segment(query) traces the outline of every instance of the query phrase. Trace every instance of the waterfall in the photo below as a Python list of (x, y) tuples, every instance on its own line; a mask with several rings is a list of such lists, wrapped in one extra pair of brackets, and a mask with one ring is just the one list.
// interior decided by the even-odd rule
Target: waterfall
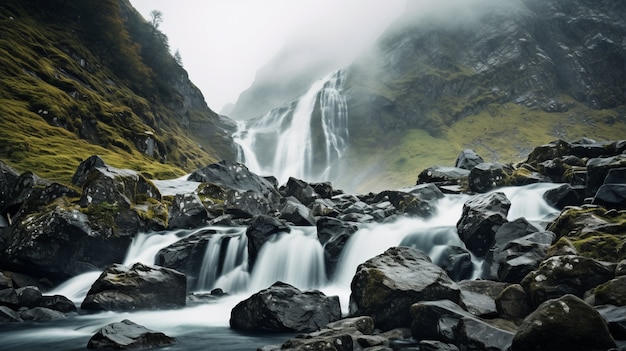
[(339, 70), (314, 83), (309, 90), (296, 101), (274, 109), (258, 119), (238, 123), (238, 131), (232, 136), (239, 146), (238, 161), (244, 163), (251, 171), (261, 175), (271, 175), (276, 177), (282, 185), (291, 176), (309, 181), (331, 181), (338, 177), (340, 168), (338, 162), (346, 149), (348, 141), (348, 114), (346, 101), (342, 93), (342, 88), (346, 72)]

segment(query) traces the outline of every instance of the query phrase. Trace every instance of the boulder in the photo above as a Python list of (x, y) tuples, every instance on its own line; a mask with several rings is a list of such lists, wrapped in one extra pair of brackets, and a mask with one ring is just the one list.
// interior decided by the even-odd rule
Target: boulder
[(557, 298), (567, 294), (571, 294), (582, 298), (586, 291), (606, 282), (614, 277), (614, 270), (598, 261), (586, 257), (569, 255), (570, 256), (557, 256), (551, 257), (543, 261), (536, 270), (532, 271), (522, 280), (521, 284), (528, 295), (534, 307), (547, 300)]
[(313, 187), (301, 180), (291, 177), (290, 176), (287, 182), (284, 187), (280, 189), (281, 195), (286, 198), (291, 196), (297, 199), (301, 203), (306, 206), (311, 205), (316, 199), (320, 198), (319, 194), (315, 191)]
[(258, 350), (265, 351), (350, 351), (354, 350), (357, 336), (353, 334), (355, 330), (345, 330), (323, 330), (322, 332), (302, 335), (291, 339), (281, 345), (272, 345), (264, 347)]
[(326, 325), (326, 328), (331, 329), (347, 329), (352, 328), (357, 330), (361, 333), (365, 335), (371, 335), (374, 333), (375, 327), (373, 318), (366, 316), (347, 318), (332, 322)]
[(354, 316), (368, 315), (373, 318), (377, 327), (383, 330), (388, 330), (399, 327), (408, 327), (411, 321), (409, 311), (411, 305), (420, 301), (436, 300), (445, 298), (459, 303), (460, 291), (457, 285), (449, 278), (444, 270), (432, 263), (429, 257), (421, 251), (406, 247), (394, 247), (358, 266), (357, 271), (351, 283), (350, 314)]
[(575, 186), (568, 184), (564, 184), (557, 187), (549, 190), (544, 193), (543, 197), (547, 204), (560, 210), (561, 210), (567, 206), (579, 206), (583, 204), (585, 197), (585, 186)]
[(3, 289), (13, 288), (13, 283), (11, 279), (11, 278), (6, 275), (1, 271), (0, 272), (0, 290)]
[(562, 157), (570, 154), (571, 145), (567, 142), (562, 140), (551, 141), (550, 143), (535, 147), (528, 157), (526, 163), (536, 166), (539, 163), (544, 161)]
[(206, 209), (198, 195), (194, 193), (189, 193), (187, 194), (176, 194), (170, 207), (168, 219), (168, 229), (188, 229), (197, 228), (205, 225), (209, 219), (209, 215)]
[(12, 192), (15, 185), (19, 177), (19, 173), (11, 167), (6, 164), (0, 160), (0, 206), (1, 214), (5, 214), (4, 208), (6, 204), (8, 199), (11, 199)]
[(513, 320), (525, 318), (532, 310), (528, 296), (521, 285), (517, 284), (511, 284), (502, 290), (495, 300), (497, 311), (500, 317), (507, 319), (513, 319)]
[(469, 318), (465, 317), (460, 320), (459, 329), (458, 344), (460, 349), (465, 350), (471, 350), (480, 351), (484, 350), (497, 351), (508, 351), (513, 339), (514, 335), (512, 331), (499, 328), (475, 318)]
[(605, 184), (600, 186), (593, 199), (592, 203), (598, 205), (602, 206), (608, 209), (626, 210), (626, 183), (624, 184)]
[(19, 313), (6, 306), (0, 306), (0, 323), (6, 323), (23, 322), (22, 318), (20, 317)]
[(309, 184), (322, 199), (330, 199), (335, 195), (339, 194), (341, 193), (340, 189), (339, 191), (334, 190), (332, 184), (329, 182), (320, 182), (318, 183), (311, 183)]
[(498, 192), (493, 193), (478, 195), (465, 202), (461, 217), (457, 223), (457, 229), (459, 236), (466, 246), (469, 251), (480, 257), (484, 257), (491, 245), (494, 238), (495, 234), (502, 225), (507, 222), (507, 216), (511, 203), (504, 193)]
[(606, 350), (616, 346), (606, 323), (599, 313), (578, 297), (568, 294), (556, 299), (547, 300), (538, 306), (536, 310), (527, 317), (520, 326), (512, 341), (511, 351), (544, 350)]
[(213, 183), (226, 188), (237, 190), (241, 192), (252, 191), (260, 194), (267, 199), (269, 203), (277, 203), (281, 197), (273, 183), (267, 179), (250, 172), (246, 166), (242, 164), (224, 160), (217, 163), (212, 164), (193, 172), (189, 175), (188, 180), (192, 181)]
[(236, 219), (241, 218), (247, 219), (257, 215), (267, 215), (272, 209), (271, 205), (266, 198), (259, 193), (254, 191), (237, 191), (231, 190), (227, 192), (227, 197), (223, 204), (225, 213), (231, 215)]
[(587, 163), (587, 173), (586, 196), (593, 197), (601, 186), (603, 185), (608, 174), (611, 169), (623, 168), (626, 167), (626, 154), (621, 154), (616, 156), (601, 158), (592, 158)]
[(626, 274), (626, 259), (619, 261), (618, 263), (615, 270), (616, 276), (625, 276)]
[(461, 184), (463, 180), (467, 179), (470, 173), (470, 170), (457, 167), (436, 166), (432, 166), (422, 171), (418, 176), (417, 185), (431, 183), (442, 185), (454, 185)]
[(567, 163), (561, 158), (556, 158), (554, 159), (548, 160), (541, 162), (537, 164), (537, 169), (539, 173), (549, 178), (548, 180), (556, 183), (567, 182), (571, 182), (572, 166)]
[(598, 286), (594, 289), (595, 305), (601, 305), (608, 304), (618, 306), (626, 306), (626, 276), (620, 276), (618, 277)]
[(290, 227), (280, 220), (276, 218), (264, 215), (260, 215), (254, 217), (246, 231), (246, 235), (248, 239), (248, 257), (249, 267), (252, 268), (260, 251), (262, 246), (275, 235), (281, 233), (288, 233), (291, 231)]
[(420, 201), (430, 202), (438, 200), (444, 198), (444, 193), (436, 185), (428, 183), (430, 184), (425, 184), (417, 185), (407, 190), (406, 191), (410, 194), (416, 196)]
[(26, 307), (30, 308), (38, 306), (41, 299), (43, 295), (39, 288), (35, 286), (27, 286), (25, 287), (19, 288), (15, 290), (18, 300), (18, 305), (22, 307)]
[(131, 267), (115, 264), (105, 270), (91, 287), (80, 307), (85, 310), (110, 310), (115, 311), (128, 310), (182, 308), (186, 304), (187, 286), (186, 279), (183, 274), (168, 268), (153, 266), (148, 266), (141, 263), (136, 263)]
[(335, 204), (331, 200), (327, 199), (316, 199), (310, 206), (312, 216), (317, 217), (336, 217), (341, 213), (335, 209)]
[(327, 272), (327, 276), (331, 277), (335, 271), (345, 245), (349, 239), (358, 229), (356, 225), (352, 223), (342, 221), (338, 219), (327, 217), (321, 217), (316, 223), (318, 239), (323, 246), (324, 252), (325, 264)]
[(302, 204), (290, 200), (286, 200), (279, 209), (280, 213), (280, 218), (297, 226), (311, 226), (315, 225), (315, 220), (311, 213), (310, 209)]
[(149, 349), (168, 346), (176, 343), (176, 339), (168, 336), (161, 332), (153, 331), (126, 319), (120, 322), (108, 324), (102, 328), (88, 340), (87, 349)]
[(39, 307), (43, 307), (51, 309), (57, 311), (65, 313), (76, 312), (77, 309), (74, 303), (66, 297), (61, 295), (45, 295), (40, 298), (38, 305)]
[(231, 311), (230, 325), (233, 329), (258, 332), (312, 332), (329, 323), (340, 319), (341, 313), (338, 296), (327, 296), (318, 291), (309, 291), (303, 292), (287, 283), (277, 282), (270, 287), (254, 294), (249, 298), (237, 304)]
[(469, 280), (458, 283), (461, 293), (461, 298), (460, 305), (464, 307), (465, 310), (476, 316), (486, 318), (492, 318), (498, 316), (498, 311), (496, 305), (496, 299), (509, 284), (507, 283), (496, 282), (487, 280)]
[(507, 179), (513, 174), (513, 170), (510, 166), (498, 163), (482, 163), (475, 166), (470, 172), (468, 176), (469, 189), (474, 192), (479, 193), (485, 193), (495, 188), (503, 186), (507, 184)]
[(34, 321), (38, 322), (58, 320), (67, 318), (65, 314), (59, 311), (43, 307), (33, 307), (25, 310), (20, 313), (20, 317), (25, 321)]
[(626, 340), (626, 306), (622, 306), (620, 307), (612, 305), (602, 305), (598, 306), (595, 306), (595, 310), (598, 311), (604, 320), (607, 322), (609, 330), (611, 334), (615, 340)]
[(472, 277), (474, 270), (474, 268), (470, 252), (465, 249), (458, 246), (446, 246), (435, 260), (435, 264), (445, 270), (448, 275), (453, 281), (458, 282)]
[(520, 282), (526, 275), (538, 266), (545, 256), (555, 237), (554, 233), (546, 231), (542, 231), (527, 235), (521, 238), (513, 240), (504, 246), (501, 256), (502, 260), (499, 265), (498, 272), (498, 280), (503, 282), (516, 283)]
[(1, 290), (0, 291), (0, 306), (6, 306), (12, 308), (16, 308), (19, 304), (19, 302), (17, 294), (14, 288), (6, 288)]
[(477, 165), (484, 162), (483, 158), (477, 154), (474, 150), (470, 149), (463, 149), (457, 157), (455, 162), (455, 166), (462, 169), (471, 170)]
[(433, 340), (423, 340), (419, 342), (417, 350), (422, 351), (459, 351), (459, 349), (456, 345), (452, 344), (444, 343), (439, 341)]
[(422, 200), (417, 196), (408, 192), (387, 190), (376, 195), (372, 201), (374, 203), (380, 203), (388, 200), (396, 209), (400, 213), (408, 215), (427, 218), (434, 214), (435, 210), (428, 201)]

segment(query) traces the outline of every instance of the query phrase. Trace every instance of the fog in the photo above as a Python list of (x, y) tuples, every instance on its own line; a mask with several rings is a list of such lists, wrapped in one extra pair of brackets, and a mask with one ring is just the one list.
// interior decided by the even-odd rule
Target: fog
[[(315, 67), (339, 67), (345, 65), (362, 50), (376, 39), (385, 28), (406, 9), (406, 0), (344, 0), (340, 1), (324, 0), (227, 0), (182, 1), (162, 0), (131, 0), (132, 5), (148, 20), (152, 10), (160, 10), (164, 17), (159, 29), (168, 36), (172, 52), (179, 50), (184, 67), (189, 72), (190, 78), (201, 90), (209, 107), (219, 112), (226, 104), (235, 102), (241, 92), (249, 87), (262, 67), (275, 67), (279, 75), (288, 76), (303, 69)], [(275, 60), (278, 54), (285, 60)], [(266, 70), (263, 74), (271, 73)]]

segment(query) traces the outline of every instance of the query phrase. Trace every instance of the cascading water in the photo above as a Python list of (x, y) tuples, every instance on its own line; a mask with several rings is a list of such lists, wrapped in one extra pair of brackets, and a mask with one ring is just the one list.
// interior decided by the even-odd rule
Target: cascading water
[(233, 136), (235, 141), (239, 146), (238, 161), (244, 163), (253, 173), (275, 176), (282, 185), (290, 176), (309, 181), (334, 181), (340, 174), (339, 161), (347, 147), (348, 137), (348, 114), (346, 101), (341, 92), (346, 73), (341, 69), (314, 83), (310, 89), (296, 101), (274, 109), (261, 118), (247, 122), (238, 122), (238, 130)]

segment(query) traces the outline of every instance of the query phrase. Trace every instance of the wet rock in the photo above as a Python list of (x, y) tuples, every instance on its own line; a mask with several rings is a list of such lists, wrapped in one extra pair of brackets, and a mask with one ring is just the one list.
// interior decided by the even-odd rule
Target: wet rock
[(554, 158), (556, 159), (547, 160), (537, 164), (537, 168), (538, 172), (548, 177), (550, 181), (558, 183), (572, 181), (568, 178), (570, 177), (572, 167), (561, 158)]
[(459, 348), (455, 345), (433, 340), (423, 340), (419, 342), (419, 348), (416, 350), (423, 351), (459, 351)]
[(470, 170), (457, 167), (435, 166), (431, 166), (421, 172), (418, 176), (417, 184), (424, 184), (431, 183), (443, 185), (455, 185), (460, 184), (463, 180), (467, 179), (470, 173)]
[(1, 290), (0, 291), (0, 306), (6, 306), (12, 308), (16, 308), (19, 304), (19, 302), (17, 294), (14, 288), (6, 288)]
[(0, 271), (0, 289), (14, 288), (13, 287), (13, 283), (10, 277), (6, 276), (3, 272)]
[(317, 193), (312, 186), (301, 180), (291, 177), (290, 177), (284, 187), (285, 188), (281, 188), (281, 195), (286, 198), (287, 197), (292, 196), (305, 206), (309, 206), (311, 204), (320, 197)]
[(610, 305), (602, 305), (600, 306), (595, 306), (595, 310), (598, 311), (604, 320), (607, 322), (609, 330), (611, 334), (615, 340), (626, 340), (626, 306), (621, 307)]
[(19, 177), (19, 172), (18, 172), (0, 160), (0, 210), (2, 210), (2, 214), (4, 214), (4, 208), (7, 202), (11, 197), (13, 189)]
[(601, 186), (603, 185), (608, 174), (611, 169), (622, 168), (626, 167), (626, 154), (622, 154), (604, 158), (596, 158), (590, 159), (587, 163), (587, 172), (586, 195), (589, 197), (593, 197)]
[(593, 199), (592, 203), (602, 206), (608, 209), (626, 210), (626, 183), (624, 184), (605, 184), (600, 187), (596, 193)]
[(618, 277), (598, 286), (594, 289), (595, 301), (595, 305), (599, 305), (608, 304), (618, 306), (626, 306), (626, 276), (620, 276)]
[(461, 300), (460, 304), (469, 312), (478, 317), (491, 318), (496, 317), (498, 313), (495, 300), (509, 284), (484, 280), (469, 280), (461, 282), (458, 284), (461, 291)]
[(507, 222), (507, 216), (511, 203), (505, 194), (498, 192), (476, 196), (470, 199), (464, 204), (462, 215), (457, 224), (457, 229), (459, 236), (466, 246), (469, 251), (480, 257), (484, 257), (491, 245), (494, 238), (495, 234), (502, 225)]
[(352, 328), (357, 330), (361, 333), (365, 335), (370, 335), (374, 333), (375, 326), (373, 318), (366, 316), (347, 318), (332, 322), (326, 325), (326, 328), (333, 329), (347, 329)]
[(616, 273), (616, 276), (626, 276), (626, 259), (625, 259), (618, 262), (615, 273)]
[(503, 289), (500, 294), (496, 297), (495, 301), (498, 314), (503, 318), (508, 319), (523, 319), (532, 311), (528, 296), (521, 285), (517, 284), (512, 284)]
[(20, 314), (22, 320), (27, 321), (35, 321), (40, 322), (57, 320), (66, 318), (65, 314), (59, 311), (43, 307), (34, 307), (23, 311)]
[(302, 204), (292, 201), (286, 200), (279, 209), (280, 213), (280, 218), (297, 226), (311, 226), (315, 225), (315, 220), (312, 215), (310, 209)]
[(176, 339), (168, 336), (161, 332), (153, 331), (126, 319), (120, 322), (108, 324), (91, 337), (87, 345), (87, 349), (148, 349), (168, 346), (176, 343)]
[(424, 217), (425, 218), (430, 217), (434, 212), (434, 210), (428, 201), (422, 200), (417, 196), (403, 191), (383, 191), (375, 196), (373, 200), (374, 203), (380, 203), (384, 201), (388, 201), (395, 207), (398, 212), (412, 216)]
[(606, 350), (616, 346), (615, 342), (611, 336), (606, 323), (599, 313), (579, 298), (572, 295), (566, 295), (556, 299), (548, 300), (539, 305), (537, 309), (526, 318), (515, 335), (511, 347), (511, 351), (542, 350)]
[(498, 163), (481, 163), (473, 168), (468, 176), (469, 188), (472, 191), (478, 193), (485, 193), (496, 188), (507, 184), (507, 180), (513, 173), (512, 167)]
[(503, 251), (502, 255), (503, 261), (500, 263), (498, 271), (498, 280), (505, 282), (514, 283), (520, 282), (527, 274), (537, 267), (540, 262), (542, 261), (555, 237), (554, 233), (543, 231), (527, 235), (521, 238), (513, 240), (503, 247)]
[(168, 220), (168, 229), (186, 229), (197, 228), (205, 225), (209, 219), (209, 215), (198, 195), (192, 193), (187, 194), (177, 194), (175, 195), (170, 208)]
[(585, 197), (585, 186), (573, 186), (569, 184), (564, 184), (556, 188), (552, 189), (545, 192), (543, 197), (549, 205), (556, 208), (560, 210), (567, 206), (579, 206), (583, 204)]
[(472, 277), (474, 269), (471, 259), (471, 254), (463, 248), (456, 246), (446, 246), (435, 262), (438, 266), (445, 270), (448, 275), (453, 281), (458, 282)]
[(458, 287), (441, 268), (432, 263), (429, 257), (421, 251), (406, 247), (394, 247), (358, 266), (357, 271), (351, 283), (352, 292), (350, 298), (350, 314), (355, 316), (368, 315), (374, 319), (377, 328), (388, 330), (399, 327), (408, 327), (411, 321), (409, 313), (409, 307), (416, 302), (446, 298), (458, 303), (460, 296), (460, 291)]
[(457, 157), (455, 162), (455, 166), (462, 169), (471, 170), (477, 165), (484, 162), (483, 158), (477, 154), (474, 150), (470, 149), (463, 149)]
[(106, 163), (97, 155), (93, 155), (88, 158), (84, 161), (80, 163), (71, 180), (72, 184), (82, 188), (86, 181), (92, 169), (99, 168), (103, 168), (107, 167)]
[(272, 346), (261, 349), (264, 351), (335, 351), (350, 351), (354, 350), (354, 346), (353, 336), (349, 330), (347, 331), (339, 330), (341, 331), (333, 331), (322, 333), (318, 333), (311, 335), (308, 334), (302, 337), (297, 337), (289, 340), (281, 345)]
[(262, 246), (275, 235), (281, 233), (288, 233), (292, 230), (285, 223), (274, 217), (260, 215), (254, 217), (246, 231), (246, 235), (248, 239), (248, 256), (249, 268), (253, 267), (259, 252)]
[(332, 197), (338, 193), (333, 188), (332, 184), (329, 182), (321, 182), (319, 183), (311, 183), (309, 184), (319, 196), (323, 199), (331, 199)]
[(242, 192), (251, 191), (259, 193), (267, 199), (269, 203), (277, 203), (281, 197), (275, 186), (272, 182), (249, 171), (245, 165), (238, 163), (224, 160), (207, 166), (190, 174), (188, 180), (192, 181), (213, 183), (223, 187), (233, 189)]
[(232, 215), (235, 219), (240, 218), (251, 218), (257, 215), (267, 215), (271, 210), (271, 205), (266, 198), (261, 195), (260, 193), (252, 191), (247, 191), (243, 192), (239, 191), (228, 191), (226, 200), (225, 200), (223, 205), (226, 214)]
[(327, 199), (316, 199), (310, 206), (311, 210), (311, 214), (315, 217), (336, 217), (341, 213), (334, 208), (334, 204), (331, 200)]
[(512, 342), (515, 333), (495, 327), (483, 321), (473, 318), (462, 318), (459, 327), (459, 335), (458, 344), (461, 349), (466, 350), (480, 350), (507, 351)]
[(168, 268), (153, 266), (149, 266), (136, 262), (133, 266), (129, 267), (118, 264), (114, 264), (105, 270), (91, 287), (85, 299), (81, 304), (81, 308), (87, 310), (110, 310), (114, 311), (127, 310), (156, 309), (178, 308), (184, 306), (186, 302), (187, 288), (186, 278), (183, 274)]
[(436, 185), (428, 183), (430, 184), (424, 184), (418, 185), (407, 190), (408, 193), (417, 197), (420, 201), (430, 202), (445, 198), (443, 193)]
[(325, 264), (327, 272), (327, 276), (333, 276), (345, 245), (351, 236), (356, 232), (358, 228), (355, 224), (342, 221), (338, 219), (327, 217), (321, 217), (316, 223), (318, 239), (323, 246), (324, 252)]
[(599, 262), (589, 258), (580, 256), (555, 256), (547, 259), (540, 264), (538, 268), (530, 273), (522, 280), (521, 284), (528, 295), (534, 307), (547, 300), (557, 298), (567, 294), (571, 294), (582, 298), (586, 291), (606, 282), (614, 277), (614, 273), (613, 269)]
[(236, 305), (231, 312), (230, 325), (232, 329), (261, 332), (309, 332), (317, 330), (329, 323), (340, 319), (341, 315), (338, 296), (327, 296), (318, 291), (309, 291), (303, 292), (288, 284), (277, 282), (267, 289), (262, 290)]
[(459, 336), (459, 323), (463, 317), (472, 318), (475, 317), (455, 303), (449, 300), (438, 300), (434, 301), (426, 301), (413, 304), (410, 308), (412, 337), (418, 340), (435, 340), (447, 343), (456, 344)]
[(28, 286), (20, 288), (15, 290), (18, 300), (18, 305), (21, 306), (31, 308), (37, 306), (42, 297), (42, 294), (38, 287), (32, 286)]
[(2, 323), (6, 323), (23, 322), (23, 321), (19, 314), (15, 311), (8, 307), (4, 306), (0, 306), (0, 322)]
[(74, 303), (66, 297), (61, 295), (51, 295), (53, 296), (43, 295), (39, 301), (38, 306), (48, 308), (57, 311), (65, 313), (76, 312), (77, 309)]

